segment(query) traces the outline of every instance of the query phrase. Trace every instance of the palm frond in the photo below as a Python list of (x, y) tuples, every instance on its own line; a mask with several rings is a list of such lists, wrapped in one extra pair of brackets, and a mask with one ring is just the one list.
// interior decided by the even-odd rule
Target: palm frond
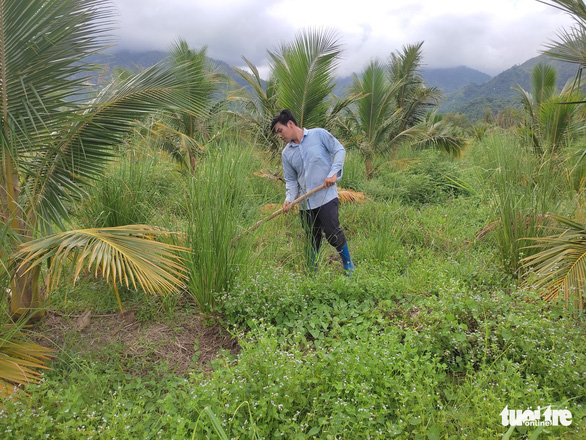
[(542, 0), (537, 0), (544, 4), (548, 5), (566, 12), (571, 15), (579, 22), (586, 23), (586, 5), (583, 0), (548, 0), (550, 1)]
[(257, 68), (252, 62), (243, 57), (251, 73), (237, 68), (233, 68), (252, 88), (252, 93), (245, 91), (245, 97), (241, 99), (244, 103), (245, 112), (243, 116), (240, 112), (237, 116), (241, 117), (250, 124), (256, 135), (261, 138), (268, 147), (272, 154), (276, 155), (280, 148), (279, 140), (274, 134), (270, 128), (270, 120), (279, 110), (277, 103), (276, 86), (275, 76), (271, 76), (267, 81), (263, 81)]
[(264, 83), (257, 68), (254, 64), (244, 57), (243, 59), (251, 71), (251, 73), (245, 71), (241, 69), (235, 68), (233, 69), (253, 88), (255, 95), (255, 102), (260, 102), (260, 109), (258, 109), (259, 114), (263, 115), (267, 119), (277, 113), (278, 109), (274, 92), (274, 81), (270, 80)]
[(295, 115), (300, 126), (313, 127), (324, 126), (328, 107), (327, 97), (335, 87), (333, 74), (340, 58), (341, 50), (336, 33), (330, 30), (308, 29), (297, 34), (293, 42), (281, 46), (278, 52), (269, 52), (273, 74), (278, 85), (277, 89), (278, 103), (281, 108), (289, 108)]
[(558, 32), (558, 42), (549, 44), (547, 45), (548, 50), (543, 53), (553, 58), (554, 58), (581, 66), (585, 66), (586, 58), (586, 45), (584, 42), (586, 39), (586, 29), (575, 29), (570, 31), (563, 30)]
[(410, 99), (406, 101), (403, 110), (403, 115), (402, 119), (406, 127), (422, 122), (430, 111), (432, 109), (438, 105), (443, 95), (439, 89), (434, 87), (427, 87), (422, 84), (411, 93)]
[(364, 193), (352, 190), (342, 188), (338, 188), (338, 194), (339, 200), (341, 204), (348, 203), (363, 203), (366, 201), (366, 197)]
[(0, 347), (0, 381), (7, 381), (19, 384), (24, 384), (37, 381), (42, 376), (38, 369), (47, 369), (45, 362), (50, 359), (52, 350), (34, 343), (27, 342), (20, 340), (11, 340), (9, 341), (3, 341)]
[(452, 126), (440, 120), (436, 122), (432, 120), (424, 122), (414, 127), (420, 127), (423, 129), (419, 132), (420, 138), (411, 145), (416, 148), (434, 148), (443, 151), (452, 156), (456, 157), (460, 157), (468, 141), (456, 131)]
[(16, 322), (7, 322), (10, 318), (4, 314), (4, 321), (0, 326), (0, 384), (9, 382), (13, 384), (25, 384), (38, 381), (41, 375), (40, 370), (47, 369), (46, 363), (52, 356), (53, 350), (47, 348), (26, 340), (22, 332), (30, 316), (27, 317), (23, 316)]
[(422, 54), (421, 49), (424, 42), (420, 42), (415, 44), (411, 44), (403, 47), (401, 52), (395, 52), (391, 54), (389, 58), (388, 69), (390, 81), (394, 83), (401, 82), (402, 86), (395, 96), (397, 107), (403, 108), (408, 106), (408, 101), (411, 99), (412, 91), (420, 87), (424, 84), (420, 71), (422, 60)]
[(553, 66), (539, 62), (532, 70), (531, 74), (532, 82), (532, 92), (534, 99), (534, 105), (539, 106), (554, 96), (556, 88), (557, 72)]
[(16, 158), (40, 144), (45, 144), (71, 117), (76, 104), (86, 96), (90, 76), (95, 67), (86, 60), (107, 43), (103, 35), (112, 25), (112, 5), (101, 0), (65, 0), (59, 1), (31, 0), (26, 2), (11, 1), (1, 2), (0, 7), (2, 26), (0, 76), (3, 80), (1, 107), (6, 119), (3, 123), (3, 134), (11, 133), (3, 147), (11, 148)]
[(175, 290), (184, 285), (185, 270), (181, 259), (178, 254), (186, 250), (182, 247), (158, 242), (153, 239), (167, 233), (146, 225), (131, 225), (110, 228), (75, 230), (57, 234), (23, 244), (13, 258), (22, 267), (34, 267), (46, 261), (50, 263), (47, 281), (48, 288), (53, 289), (57, 287), (63, 269), (68, 262), (74, 264), (74, 281), (83, 269), (85, 269), (103, 277), (117, 293), (116, 285), (120, 284), (129, 287), (139, 287), (152, 294), (164, 294)]
[(562, 294), (565, 301), (573, 301), (579, 309), (583, 310), (583, 300), (586, 289), (586, 225), (574, 221), (561, 216), (549, 215), (560, 225), (558, 229), (559, 234), (529, 239), (536, 243), (529, 248), (540, 249), (540, 251), (524, 259), (523, 264), (529, 270), (525, 276), (527, 282), (539, 289), (543, 289), (542, 297), (549, 301), (557, 298)]
[(523, 89), (520, 85), (517, 85), (512, 88), (519, 93), (519, 97), (521, 101), (521, 105), (526, 112), (530, 118), (534, 118), (534, 99), (531, 93)]
[(383, 66), (375, 60), (368, 65), (361, 78), (354, 74), (352, 86), (352, 91), (356, 94), (362, 96), (358, 102), (357, 115), (361, 130), (367, 142), (377, 144), (383, 140), (387, 130), (390, 125), (385, 123), (392, 114), (395, 108), (393, 98), (394, 94), (398, 88), (389, 83), (386, 78), (386, 73)]
[(586, 5), (583, 0), (553, 0), (549, 1), (539, 0), (540, 2), (561, 10), (569, 14), (575, 21), (574, 25), (570, 30), (563, 29), (559, 31), (557, 35), (558, 41), (554, 41), (547, 45), (547, 50), (543, 52), (548, 56), (572, 63), (577, 64), (582, 68), (586, 66)]
[[(80, 185), (102, 173), (105, 166), (113, 156), (112, 147), (122, 142), (134, 125), (135, 121), (144, 117), (152, 112), (164, 109), (189, 109), (194, 112), (201, 108), (201, 103), (193, 92), (182, 95), (178, 93), (186, 83), (185, 77), (190, 70), (189, 66), (170, 66), (164, 62), (127, 78), (119, 83), (113, 83), (106, 87), (93, 102), (53, 136), (53, 140), (37, 153), (36, 160), (28, 160), (28, 178), (26, 185), (30, 207), (41, 220), (58, 222), (68, 214), (62, 202), (82, 193)], [(203, 75), (203, 72), (192, 72), (192, 76)]]

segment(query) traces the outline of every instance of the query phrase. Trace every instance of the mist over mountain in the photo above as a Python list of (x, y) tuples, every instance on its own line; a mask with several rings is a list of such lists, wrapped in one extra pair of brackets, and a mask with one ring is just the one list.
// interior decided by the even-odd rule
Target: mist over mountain
[(460, 66), (449, 68), (426, 68), (422, 70), (422, 76), (429, 87), (436, 87), (441, 90), (444, 94), (449, 94), (458, 90), (462, 87), (471, 84), (482, 84), (490, 80), (492, 76), (474, 69), (469, 68), (465, 66)]
[[(428, 86), (437, 88), (442, 91), (445, 96), (438, 108), (439, 113), (459, 113), (465, 115), (474, 121), (480, 119), (489, 108), (494, 114), (508, 106), (519, 107), (518, 92), (512, 88), (519, 84), (523, 89), (530, 91), (531, 85), (531, 70), (539, 62), (550, 64), (555, 67), (558, 73), (558, 88), (562, 88), (567, 81), (575, 77), (577, 70), (575, 65), (555, 60), (543, 55), (531, 59), (520, 65), (516, 65), (493, 77), (480, 71), (463, 66), (447, 68), (424, 68), (421, 73)], [(91, 60), (105, 65), (107, 71), (112, 72), (116, 67), (125, 68), (140, 69), (149, 67), (165, 59), (170, 53), (161, 51), (133, 52), (123, 51)], [(210, 64), (231, 78), (241, 87), (249, 87), (247, 83), (236, 73), (230, 65), (222, 61), (210, 59)], [(333, 93), (337, 96), (343, 96), (347, 87), (351, 84), (351, 77), (337, 78), (337, 83)]]

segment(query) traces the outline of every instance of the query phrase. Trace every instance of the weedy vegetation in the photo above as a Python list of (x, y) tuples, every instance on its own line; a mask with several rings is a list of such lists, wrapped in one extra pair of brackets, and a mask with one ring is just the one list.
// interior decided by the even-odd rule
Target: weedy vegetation
[[(41, 33), (41, 21), (29, 19), (32, 10), (47, 16), (48, 31), (63, 38), (60, 63), (43, 62), (57, 57), (49, 45), (25, 54), (46, 67), (2, 89), (12, 98), (4, 101), (0, 227), (0, 437), (7, 439), (39, 438), (96, 439), (495, 439), (583, 439), (586, 422), (586, 331), (583, 304), (586, 281), (584, 106), (579, 89), (556, 91), (547, 86), (548, 69), (537, 67), (533, 92), (521, 91), (523, 120), (505, 127), (480, 123), (465, 132), (432, 111), (437, 95), (418, 76), (422, 45), (411, 45), (389, 57), (389, 64), (373, 63), (364, 77), (355, 77), (355, 93), (333, 104), (329, 101), (340, 47), (334, 33), (310, 30), (270, 54), (273, 64), (270, 80), (263, 82), (250, 62), (251, 73), (240, 72), (251, 88), (237, 91), (205, 61), (205, 50), (193, 51), (180, 41), (170, 61), (147, 71), (121, 73), (89, 94), (76, 75), (88, 67), (78, 63), (102, 41), (92, 34), (101, 28), (103, 2), (33, 0), (34, 8), (12, 0), (0, 6), (9, 17), (6, 64), (0, 70), (10, 80), (28, 64), (13, 54)], [(340, 215), (357, 269), (350, 278), (343, 273), (336, 251), (325, 246), (315, 269), (306, 263), (306, 245), (298, 214), (280, 215), (247, 235), (241, 233), (282, 205), (284, 195), (277, 141), (266, 129), (271, 116), (286, 105), (307, 124), (329, 128), (349, 150), (340, 187), (354, 192), (341, 202)], [(549, 407), (571, 411), (571, 425), (503, 426), (500, 414), (504, 408), (523, 410)], [(551, 52), (558, 57), (569, 56), (570, 33)], [(572, 1), (553, 1), (580, 19), (582, 12)], [(570, 96), (573, 108), (560, 113), (559, 103)], [(312, 90), (312, 99), (296, 100), (299, 90)]]

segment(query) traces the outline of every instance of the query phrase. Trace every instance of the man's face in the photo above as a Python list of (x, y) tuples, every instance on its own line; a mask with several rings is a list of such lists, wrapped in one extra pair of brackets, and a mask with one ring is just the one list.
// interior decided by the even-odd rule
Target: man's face
[(275, 133), (277, 134), (280, 139), (287, 143), (292, 141), (294, 137), (295, 133), (295, 125), (292, 121), (288, 121), (286, 125), (279, 122), (275, 124), (274, 129)]

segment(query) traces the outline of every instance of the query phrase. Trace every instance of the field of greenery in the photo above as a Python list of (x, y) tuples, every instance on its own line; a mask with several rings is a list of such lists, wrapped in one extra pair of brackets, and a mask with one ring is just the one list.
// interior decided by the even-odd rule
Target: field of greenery
[[(531, 91), (518, 90), (520, 106), (473, 123), (458, 115), (440, 115), (433, 111), (442, 96), (419, 77), (423, 45), (415, 43), (391, 54), (387, 63), (371, 61), (343, 98), (333, 98), (334, 71), (342, 50), (333, 32), (311, 29), (270, 54), (271, 78), (262, 81), (254, 64), (239, 73), (250, 86), (240, 90), (209, 66), (204, 49), (197, 51), (178, 40), (165, 63), (143, 71), (118, 71), (103, 85), (83, 62), (103, 44), (100, 31), (108, 23), (103, 1), (31, 0), (29, 8), (24, 2), (6, 1), (2, 73), (2, 179), (0, 183), (0, 284), (3, 306), (0, 325), (0, 438), (11, 439), (273, 439), (584, 439), (586, 434), (586, 330), (583, 307), (586, 278), (586, 159), (583, 91), (575, 83), (557, 91), (554, 69), (547, 65), (535, 66)], [(307, 246), (297, 213), (280, 215), (248, 233), (249, 228), (281, 207), (285, 193), (279, 151), (283, 146), (267, 127), (280, 108), (291, 108), (304, 127), (328, 127), (348, 149), (340, 186), (340, 216), (357, 270), (347, 277), (333, 248), (324, 245), (315, 271), (307, 261)], [(570, 411), (572, 424), (505, 424), (502, 413), (548, 409)], [(582, 0), (558, 0), (584, 24)], [(563, 38), (551, 56), (564, 56)]]
[[(201, 157), (195, 194), (184, 188), (192, 178), (183, 176), (165, 153), (130, 150), (93, 189), (92, 207), (80, 206), (79, 221), (97, 221), (94, 212), (122, 214), (188, 234), (191, 227), (234, 228), (227, 238), (201, 237), (205, 249), (214, 249), (212, 256), (198, 255), (194, 279), (212, 280), (222, 257), (238, 268), (221, 291), (206, 285), (199, 290), (216, 294), (217, 311), (208, 316), (208, 325), (218, 323), (239, 340), (240, 354), (220, 353), (209, 370), (195, 362), (179, 375), (172, 359), (162, 362), (154, 356), (129, 356), (129, 346), (115, 341), (100, 350), (80, 349), (74, 341), (85, 337), (72, 327), (68, 338), (50, 346), (57, 351), (40, 383), (6, 400), (1, 410), (0, 429), (3, 438), (474, 438), (495, 438), (509, 432), (511, 438), (583, 438), (585, 380), (584, 320), (561, 302), (545, 303), (535, 290), (522, 287), (503, 260), (497, 229), (486, 228), (493, 220), (501, 183), (496, 175), (494, 152), (520, 155), (513, 136), (498, 132), (473, 142), (460, 160), (441, 153), (401, 151), (396, 164), (383, 164), (377, 177), (366, 181), (359, 156), (349, 151), (343, 185), (365, 194), (363, 203), (344, 203), (340, 211), (358, 269), (351, 278), (345, 277), (332, 249), (325, 251), (317, 274), (305, 268), (302, 231), (296, 215), (281, 216), (234, 244), (231, 239), (261, 217), (264, 204), (281, 202), (285, 185), (255, 175), (255, 171), (270, 166), (255, 149), (228, 138)], [(124, 310), (136, 310), (140, 327), (155, 321), (178, 327), (184, 319), (206, 320), (187, 291), (156, 297), (126, 288), (120, 291)], [(87, 308), (98, 314), (117, 313), (118, 304), (108, 286), (87, 274), (74, 288), (64, 285), (52, 294), (49, 311), (70, 317), (71, 322)], [(574, 422), (569, 426), (504, 428), (499, 413), (504, 409), (548, 407), (570, 409)], [(528, 175), (515, 164), (508, 186), (524, 192), (534, 171), (526, 162)], [(206, 187), (212, 178), (219, 177), (230, 188)], [(555, 199), (550, 202), (575, 207), (570, 190), (565, 202)], [(203, 218), (191, 219), (192, 207), (202, 207)], [(41, 325), (39, 331), (51, 342), (51, 328)], [(203, 348), (194, 337), (195, 355)]]

